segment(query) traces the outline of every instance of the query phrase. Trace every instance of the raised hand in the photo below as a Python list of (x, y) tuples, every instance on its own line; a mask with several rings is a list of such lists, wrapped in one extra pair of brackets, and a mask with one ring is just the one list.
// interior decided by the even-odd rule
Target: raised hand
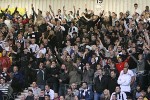
[(49, 5), (50, 10), (51, 9), (51, 5)]
[(63, 9), (65, 9), (65, 5), (64, 4)]
[(31, 4), (31, 8), (34, 8), (33, 5), (34, 4)]
[(26, 7), (25, 9), (25, 13), (27, 13)]
[(110, 16), (111, 14), (110, 10), (109, 12), (108, 12)]
[(54, 49), (56, 53), (57, 55), (58, 53), (57, 48), (55, 47)]

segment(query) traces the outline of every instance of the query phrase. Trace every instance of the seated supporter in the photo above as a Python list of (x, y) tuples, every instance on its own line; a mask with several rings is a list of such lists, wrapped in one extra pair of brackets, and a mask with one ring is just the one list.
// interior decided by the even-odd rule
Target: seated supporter
[(101, 95), (101, 100), (110, 100), (110, 95), (109, 90), (105, 89), (103, 92), (102, 97)]
[(120, 86), (116, 86), (115, 92), (112, 93), (110, 100), (117, 100), (115, 99), (120, 100), (127, 100), (127, 94), (126, 96), (125, 92), (121, 92), (121, 90)]
[(13, 90), (10, 84), (6, 83), (5, 79), (1, 78), (0, 81), (0, 91), (5, 95), (9, 97), (11, 97), (11, 96), (13, 92)]
[(77, 88), (77, 84), (76, 83), (72, 83), (71, 86), (72, 91), (75, 96), (78, 96), (79, 92), (79, 90)]
[(34, 95), (39, 96), (41, 91), (41, 89), (37, 86), (36, 82), (33, 82), (32, 85), (32, 90)]
[(65, 96), (65, 100), (73, 100), (75, 96), (74, 95), (71, 88), (68, 88), (67, 90), (67, 94)]
[(8, 69), (4, 67), (0, 75), (0, 77), (4, 78), (6, 82), (9, 82), (10, 80), (10, 76), (7, 70), (8, 70)]
[(49, 96), (50, 98), (50, 100), (53, 100), (54, 98), (54, 90), (50, 89), (50, 86), (49, 85), (45, 85), (45, 95)]
[(93, 94), (92, 90), (89, 89), (88, 86), (87, 82), (82, 82), (80, 89), (79, 87), (79, 92), (78, 97), (79, 99), (92, 100), (93, 98)]
[(45, 92), (45, 90), (41, 90), (39, 97), (39, 100), (44, 100)]
[(28, 90), (28, 95), (25, 100), (34, 100), (34, 95), (32, 90)]

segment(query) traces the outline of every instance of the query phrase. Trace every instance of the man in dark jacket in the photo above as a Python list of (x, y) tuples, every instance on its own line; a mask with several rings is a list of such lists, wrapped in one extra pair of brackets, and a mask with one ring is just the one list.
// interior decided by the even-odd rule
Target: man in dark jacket
[(42, 89), (44, 89), (45, 85), (45, 71), (43, 67), (44, 67), (44, 66), (43, 62), (40, 62), (39, 66), (39, 70), (37, 72), (37, 81), (36, 79), (38, 86)]
[(88, 64), (87, 62), (83, 71), (83, 77), (82, 81), (87, 82), (90, 89), (92, 89), (93, 78), (94, 74), (94, 70), (90, 68), (89, 62)]
[(25, 100), (34, 100), (33, 90), (32, 92), (32, 90), (28, 90), (28, 95)]
[(60, 84), (59, 89), (59, 95), (64, 96), (65, 94), (65, 90), (66, 84), (69, 84), (69, 76), (68, 71), (64, 63), (63, 65), (62, 63), (59, 76), (59, 86)]
[(52, 86), (52, 90), (53, 89), (55, 93), (58, 93), (59, 82), (58, 77), (59, 73), (59, 69), (56, 65), (56, 61), (52, 61), (52, 62), (51, 66), (46, 68), (45, 71), (46, 78), (47, 82), (50, 86), (51, 88)]
[(13, 70), (12, 76), (13, 75), (11, 86), (13, 89), (14, 93), (16, 93), (21, 92), (24, 86), (24, 78), (22, 74), (18, 71), (18, 67), (16, 65), (15, 67), (14, 65)]
[(99, 69), (98, 71), (99, 75), (94, 79), (94, 100), (99, 100), (103, 91), (105, 90), (103, 89), (107, 89), (108, 83), (108, 78), (105, 76), (103, 76), (102, 71), (102, 69)]
[(110, 92), (111, 95), (115, 90), (115, 87), (118, 85), (117, 82), (116, 72), (113, 70), (110, 72), (110, 76), (108, 84), (109, 82), (108, 87), (108, 89)]

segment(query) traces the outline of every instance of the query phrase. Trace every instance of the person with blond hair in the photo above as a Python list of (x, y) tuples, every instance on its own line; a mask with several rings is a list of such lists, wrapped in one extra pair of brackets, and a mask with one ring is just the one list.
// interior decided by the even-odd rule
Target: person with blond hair
[(103, 94), (100, 98), (100, 100), (110, 100), (110, 93), (108, 89), (106, 89), (103, 91)]

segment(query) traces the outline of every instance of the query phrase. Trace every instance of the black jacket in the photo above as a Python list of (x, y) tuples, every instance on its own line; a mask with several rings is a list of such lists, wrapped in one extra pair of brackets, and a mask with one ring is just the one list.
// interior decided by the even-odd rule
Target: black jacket
[(34, 100), (34, 96), (27, 96), (25, 100)]
[(58, 77), (55, 76), (58, 75), (59, 75), (59, 68), (57, 67), (52, 68), (48, 67), (47, 69), (46, 67), (45, 73), (47, 82), (50, 83), (57, 83), (58, 81)]
[(60, 83), (65, 84), (69, 84), (69, 74), (64, 72), (65, 71), (61, 70), (59, 75), (59, 79), (60, 79), (63, 81)]
[(108, 77), (106, 76), (102, 76), (101, 81), (100, 80), (98, 75), (94, 80), (94, 88), (97, 93), (101, 93), (105, 90), (103, 89), (107, 89), (108, 87)]
[[(129, 66), (129, 69), (132, 69), (137, 68), (137, 63), (132, 59), (134, 58), (130, 57), (128, 62)], [(131, 54), (137, 59), (138, 58), (138, 54), (137, 53), (133, 53), (135, 54)]]
[(117, 83), (117, 78), (114, 78), (110, 77), (108, 82), (109, 84), (108, 85), (108, 89), (110, 92), (111, 95), (114, 91), (115, 93), (115, 89), (118, 84)]

